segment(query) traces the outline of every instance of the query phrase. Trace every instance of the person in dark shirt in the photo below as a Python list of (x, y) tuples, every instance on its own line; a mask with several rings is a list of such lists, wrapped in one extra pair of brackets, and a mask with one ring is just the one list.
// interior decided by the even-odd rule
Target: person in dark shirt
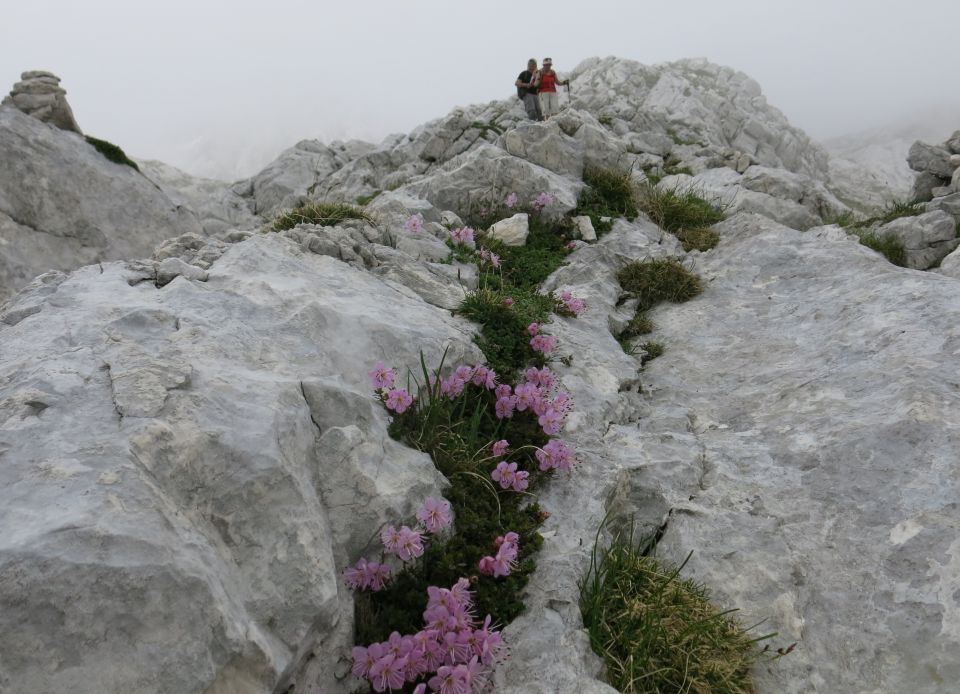
[(519, 74), (515, 84), (517, 88), (518, 96), (523, 102), (528, 118), (537, 121), (542, 121), (543, 117), (538, 93), (540, 80), (540, 73), (537, 69), (537, 61), (531, 58), (528, 62), (527, 69)]

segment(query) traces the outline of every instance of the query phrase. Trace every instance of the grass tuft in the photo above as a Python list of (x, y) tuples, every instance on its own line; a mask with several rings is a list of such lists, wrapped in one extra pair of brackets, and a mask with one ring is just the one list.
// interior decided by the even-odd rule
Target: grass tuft
[(665, 348), (662, 343), (650, 341), (641, 344), (640, 347), (645, 353), (641, 358), (641, 365), (646, 364), (646, 363), (663, 355)]
[(319, 202), (306, 204), (281, 214), (274, 220), (273, 229), (279, 231), (291, 229), (300, 224), (313, 224), (325, 226), (332, 226), (349, 219), (358, 219), (370, 222), (372, 218), (360, 207), (343, 203)]
[(902, 267), (906, 267), (906, 250), (902, 241), (891, 234), (881, 235), (870, 232), (858, 234), (860, 243), (883, 255), (893, 264)]
[(85, 136), (85, 140), (106, 158), (112, 162), (129, 166), (138, 171), (139, 167), (133, 160), (129, 159), (123, 150), (118, 146), (107, 141), (89, 136)]
[(356, 199), (356, 204), (362, 207), (368, 204), (383, 192), (380, 190), (376, 190), (369, 195), (359, 196)]
[(711, 226), (725, 219), (723, 205), (705, 199), (692, 190), (679, 190), (675, 189), (661, 190), (652, 185), (643, 186), (639, 199), (639, 207), (661, 228), (674, 233), (682, 229), (697, 229)]
[(700, 294), (703, 290), (702, 280), (677, 259), (663, 258), (633, 262), (623, 268), (618, 274), (618, 281), (624, 290), (639, 299), (638, 312), (646, 311), (662, 301), (681, 303), (687, 301)]
[(604, 659), (609, 683), (624, 694), (659, 694), (697, 692), (705, 694), (753, 694), (754, 688), (750, 672), (760, 653), (756, 646), (758, 638), (752, 638), (738, 621), (712, 604), (707, 589), (697, 582), (679, 576), (681, 570), (648, 555), (649, 542), (636, 543), (631, 533), (618, 535), (606, 548), (594, 547), (589, 570), (580, 584), (581, 594), (580, 608), (593, 650)]
[(680, 228), (675, 234), (680, 241), (683, 248), (687, 253), (693, 250), (704, 252), (716, 247), (720, 240), (719, 233), (711, 229), (704, 227)]
[(589, 215), (598, 236), (612, 228), (612, 223), (600, 221), (602, 217), (635, 219), (639, 213), (636, 201), (636, 189), (629, 171), (591, 167), (587, 167), (583, 174), (583, 181), (589, 186), (581, 192), (574, 215)]

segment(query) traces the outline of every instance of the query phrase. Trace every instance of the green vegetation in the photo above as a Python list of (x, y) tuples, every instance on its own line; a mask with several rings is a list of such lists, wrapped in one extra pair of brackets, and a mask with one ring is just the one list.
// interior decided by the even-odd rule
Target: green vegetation
[(499, 135), (504, 132), (503, 128), (493, 121), (487, 122), (474, 121), (470, 127), (481, 130), (482, 132), (491, 131)]
[(646, 353), (641, 358), (641, 365), (643, 365), (650, 361), (659, 357), (665, 352), (665, 347), (660, 343), (651, 341), (640, 344), (640, 348)]
[(906, 268), (906, 251), (903, 242), (896, 237), (890, 234), (880, 235), (868, 232), (857, 234), (860, 243), (884, 255), (892, 264)]
[(663, 229), (675, 233), (682, 229), (694, 229), (708, 227), (723, 220), (724, 210), (722, 205), (705, 199), (692, 190), (660, 190), (653, 185), (647, 185), (642, 190), (639, 197), (639, 208)]
[(587, 167), (583, 174), (583, 181), (589, 186), (581, 192), (574, 215), (589, 215), (595, 230), (599, 236), (612, 228), (612, 223), (600, 221), (604, 217), (616, 218), (623, 217), (632, 220), (639, 214), (636, 202), (636, 189), (629, 171)]
[(694, 227), (690, 228), (681, 228), (675, 234), (680, 241), (682, 246), (685, 251), (697, 250), (702, 252), (712, 249), (719, 243), (720, 237), (719, 233), (709, 228), (703, 227)]
[(648, 316), (646, 312), (637, 312), (620, 334), (621, 338), (629, 338), (647, 334), (653, 332), (655, 326)]
[(847, 229), (866, 229), (877, 226), (882, 226), (896, 219), (923, 214), (926, 208), (925, 203), (918, 201), (890, 201), (880, 213), (872, 217), (860, 219), (851, 211), (845, 212), (834, 218), (831, 223), (839, 225)]
[[(382, 592), (356, 594), (356, 641), (363, 644), (386, 640), (391, 632), (414, 633), (422, 629), (427, 585), (451, 586), (462, 576), (477, 576), (472, 589), (477, 615), (492, 615), (494, 623), (506, 625), (523, 611), (522, 592), (535, 566), (534, 556), (543, 543), (538, 530), (544, 519), (540, 506), (530, 502), (530, 495), (501, 490), (490, 481), (489, 472), (496, 464), (488, 445), (502, 437), (510, 441), (512, 452), (509, 460), (530, 473), (531, 493), (543, 477), (534, 455), (535, 447), (542, 447), (547, 441), (532, 411), (516, 412), (511, 419), (496, 419), (494, 393), (470, 384), (455, 401), (439, 394), (439, 368), (430, 380), (423, 365), (423, 383), (434, 381), (431, 388), (422, 387), (413, 407), (392, 419), (390, 436), (430, 455), (438, 469), (452, 484), (443, 496), (451, 503), (456, 521), (456, 532), (445, 540), (427, 542), (422, 560), (405, 567)], [(493, 539), (510, 531), (520, 534), (518, 566), (507, 578), (478, 575), (478, 558), (494, 552)]]
[(751, 638), (744, 627), (727, 612), (722, 612), (712, 604), (705, 586), (679, 576), (683, 566), (674, 568), (648, 555), (652, 542), (635, 543), (631, 532), (628, 536), (619, 535), (605, 548), (594, 545), (589, 571), (581, 582), (581, 611), (594, 651), (604, 659), (610, 684), (625, 694), (701, 693), (706, 694), (750, 694), (754, 691), (750, 671), (760, 654), (755, 644), (766, 637)]
[(677, 164), (672, 164), (665, 166), (663, 170), (666, 175), (679, 175), (683, 174), (693, 176), (694, 174), (692, 170), (688, 167), (682, 167)]
[(364, 196), (358, 196), (356, 199), (356, 204), (362, 207), (367, 205), (379, 195), (381, 194), (382, 190), (375, 190), (372, 194)]
[(618, 274), (618, 280), (622, 288), (629, 294), (639, 300), (638, 312), (646, 311), (662, 301), (681, 303), (689, 300), (701, 293), (703, 289), (702, 282), (698, 276), (687, 269), (681, 261), (673, 258), (661, 258), (634, 262), (624, 267)]
[(273, 229), (277, 231), (291, 229), (300, 224), (313, 224), (325, 226), (332, 226), (349, 219), (358, 219), (368, 221), (372, 221), (368, 214), (362, 209), (356, 206), (343, 203), (323, 202), (306, 204), (281, 214), (274, 220)]
[(112, 162), (129, 166), (138, 171), (139, 167), (135, 162), (128, 158), (124, 151), (118, 146), (107, 141), (89, 136), (85, 136), (85, 140), (106, 158)]

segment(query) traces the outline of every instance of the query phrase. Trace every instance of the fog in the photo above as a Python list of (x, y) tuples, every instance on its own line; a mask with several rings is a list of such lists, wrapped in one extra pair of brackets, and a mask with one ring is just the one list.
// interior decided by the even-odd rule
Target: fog
[(335, 139), (353, 137), (377, 141), (391, 132), (404, 132), (459, 105), (511, 96), (513, 81), (528, 57), (552, 56), (560, 73), (587, 57), (615, 55), (649, 63), (699, 56), (746, 72), (761, 84), (769, 101), (814, 137), (821, 139), (903, 122), (934, 107), (960, 110), (956, 33), (960, 20), (958, 0), (691, 0), (670, 3), (597, 1), (518, 4), (496, 0), (478, 3), (431, 0), (303, 1), (179, 0), (151, 3), (134, 0), (4, 0), (0, 40), (0, 91), (6, 92), (24, 69), (48, 69), (59, 75), (83, 131), (119, 144), (134, 157), (160, 159), (196, 174), (235, 179), (252, 173), (281, 150), (303, 138)]

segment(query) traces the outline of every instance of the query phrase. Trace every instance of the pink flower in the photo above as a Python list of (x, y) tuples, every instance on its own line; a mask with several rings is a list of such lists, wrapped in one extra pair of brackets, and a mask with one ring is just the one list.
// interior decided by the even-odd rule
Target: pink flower
[(530, 367), (525, 372), (525, 377), (528, 382), (536, 385), (544, 389), (548, 389), (552, 388), (556, 381), (556, 376), (548, 367), (544, 367), (540, 370), (535, 367)]
[(494, 564), (495, 562), (494, 557), (488, 556), (484, 556), (479, 562), (479, 569), (480, 573), (487, 575), (493, 575), (494, 571)]
[(397, 554), (399, 550), (402, 538), (400, 531), (394, 525), (389, 525), (381, 530), (380, 536), (385, 551), (390, 554)]
[(472, 383), (477, 386), (482, 386), (489, 390), (496, 388), (495, 378), (496, 380), (496, 372), (483, 365), (477, 365), (474, 370), (472, 379)]
[(407, 390), (403, 388), (390, 390), (387, 396), (386, 405), (387, 409), (395, 412), (400, 415), (407, 410), (413, 401)]
[(509, 463), (502, 460), (491, 473), (491, 478), (495, 481), (499, 483), (502, 489), (510, 489), (514, 483), (517, 469), (517, 463)]
[(575, 241), (571, 241), (566, 244), (566, 249), (571, 251), (576, 249), (577, 247), (577, 242)]
[(512, 389), (510, 385), (506, 384), (501, 384), (495, 387), (494, 394), (498, 399), (508, 397), (512, 394)]
[(532, 336), (536, 336), (539, 332), (539, 323), (534, 322), (529, 324), (526, 330), (528, 334)]
[(499, 268), (501, 264), (501, 258), (495, 253), (485, 248), (480, 250), (480, 257), (481, 261), (490, 264), (494, 268)]
[(530, 345), (533, 350), (545, 354), (549, 354), (556, 348), (556, 339), (554, 336), (539, 334), (530, 339)]
[(568, 471), (572, 468), (573, 460), (573, 453), (565, 443), (558, 439), (553, 439), (546, 444), (543, 448), (537, 451), (535, 455), (539, 462), (539, 467), (541, 471), (546, 471), (552, 469), (560, 469)]
[(535, 385), (528, 383), (523, 383), (515, 386), (516, 409), (521, 412), (533, 406), (540, 394), (539, 390)]
[(516, 407), (517, 401), (514, 396), (507, 396), (509, 397), (498, 398), (496, 402), (495, 409), (496, 415), (498, 419), (511, 418)]
[(366, 566), (366, 574), (365, 579), (366, 586), (375, 592), (385, 589), (386, 582), (389, 578), (391, 570), (389, 566), (375, 562), (368, 562)]
[(426, 689), (427, 685), (423, 683), (416, 685), (413, 691), (413, 694), (426, 694)]
[(404, 683), (404, 671), (407, 659), (389, 654), (380, 658), (370, 669), (369, 678), (375, 691), (382, 692), (388, 689), (400, 689)]
[(464, 227), (456, 229), (450, 231), (450, 235), (451, 239), (455, 244), (467, 246), (473, 245), (474, 241), (474, 230), (469, 227)]
[(447, 527), (451, 524), (451, 507), (448, 501), (428, 497), (416, 514), (418, 521), (423, 524), (427, 531), (431, 533), (435, 533)]
[(353, 663), (352, 672), (356, 677), (366, 679), (369, 675), (372, 667), (384, 654), (384, 648), (379, 644), (374, 644), (366, 648), (362, 647), (354, 647), (352, 650)]
[(503, 299), (503, 305), (509, 308), (513, 306), (514, 303), (512, 298), (508, 297), (507, 297)]
[(529, 472), (523, 471), (518, 471), (515, 476), (513, 483), (513, 490), (517, 492), (523, 492), (528, 488), (529, 482)]
[(551, 194), (547, 192), (540, 192), (534, 200), (532, 205), (534, 210), (538, 213), (555, 201), (555, 197)]
[(377, 362), (371, 371), (368, 372), (368, 376), (372, 385), (375, 390), (388, 389), (394, 385), (396, 375), (394, 371), (386, 366), (383, 362)]
[(515, 207), (518, 201), (518, 197), (516, 193), (512, 192), (507, 196), (505, 200), (505, 204), (507, 208), (511, 208)]
[(495, 442), (492, 447), (492, 451), (493, 455), (497, 457), (502, 456), (506, 453), (509, 447), (509, 442), (503, 439)]
[(577, 316), (585, 310), (586, 306), (586, 302), (582, 299), (573, 297), (572, 293), (569, 291), (564, 291), (561, 295), (561, 300), (567, 309), (576, 316)]
[(422, 230), (424, 221), (422, 216), (420, 213), (416, 213), (407, 219), (407, 220), (404, 224), (404, 229), (409, 233), (417, 233)]
[(406, 526), (402, 526), (399, 532), (400, 537), (399, 546), (396, 553), (402, 561), (407, 561), (422, 556), (424, 551), (422, 544), (422, 534), (419, 532)]
[(559, 434), (562, 428), (564, 416), (552, 408), (549, 408), (537, 419), (545, 434), (552, 436)]
[(466, 678), (465, 673), (458, 671), (457, 667), (450, 665), (444, 665), (437, 670), (437, 674), (428, 681), (431, 689), (438, 694), (470, 694), (471, 687)]
[(452, 399), (453, 399), (461, 395), (466, 384), (464, 380), (460, 378), (454, 373), (450, 377), (441, 381), (441, 393)]
[(361, 558), (354, 567), (348, 567), (344, 572), (343, 577), (347, 586), (354, 590), (358, 590), (366, 587), (366, 571), (367, 563), (366, 559)]

